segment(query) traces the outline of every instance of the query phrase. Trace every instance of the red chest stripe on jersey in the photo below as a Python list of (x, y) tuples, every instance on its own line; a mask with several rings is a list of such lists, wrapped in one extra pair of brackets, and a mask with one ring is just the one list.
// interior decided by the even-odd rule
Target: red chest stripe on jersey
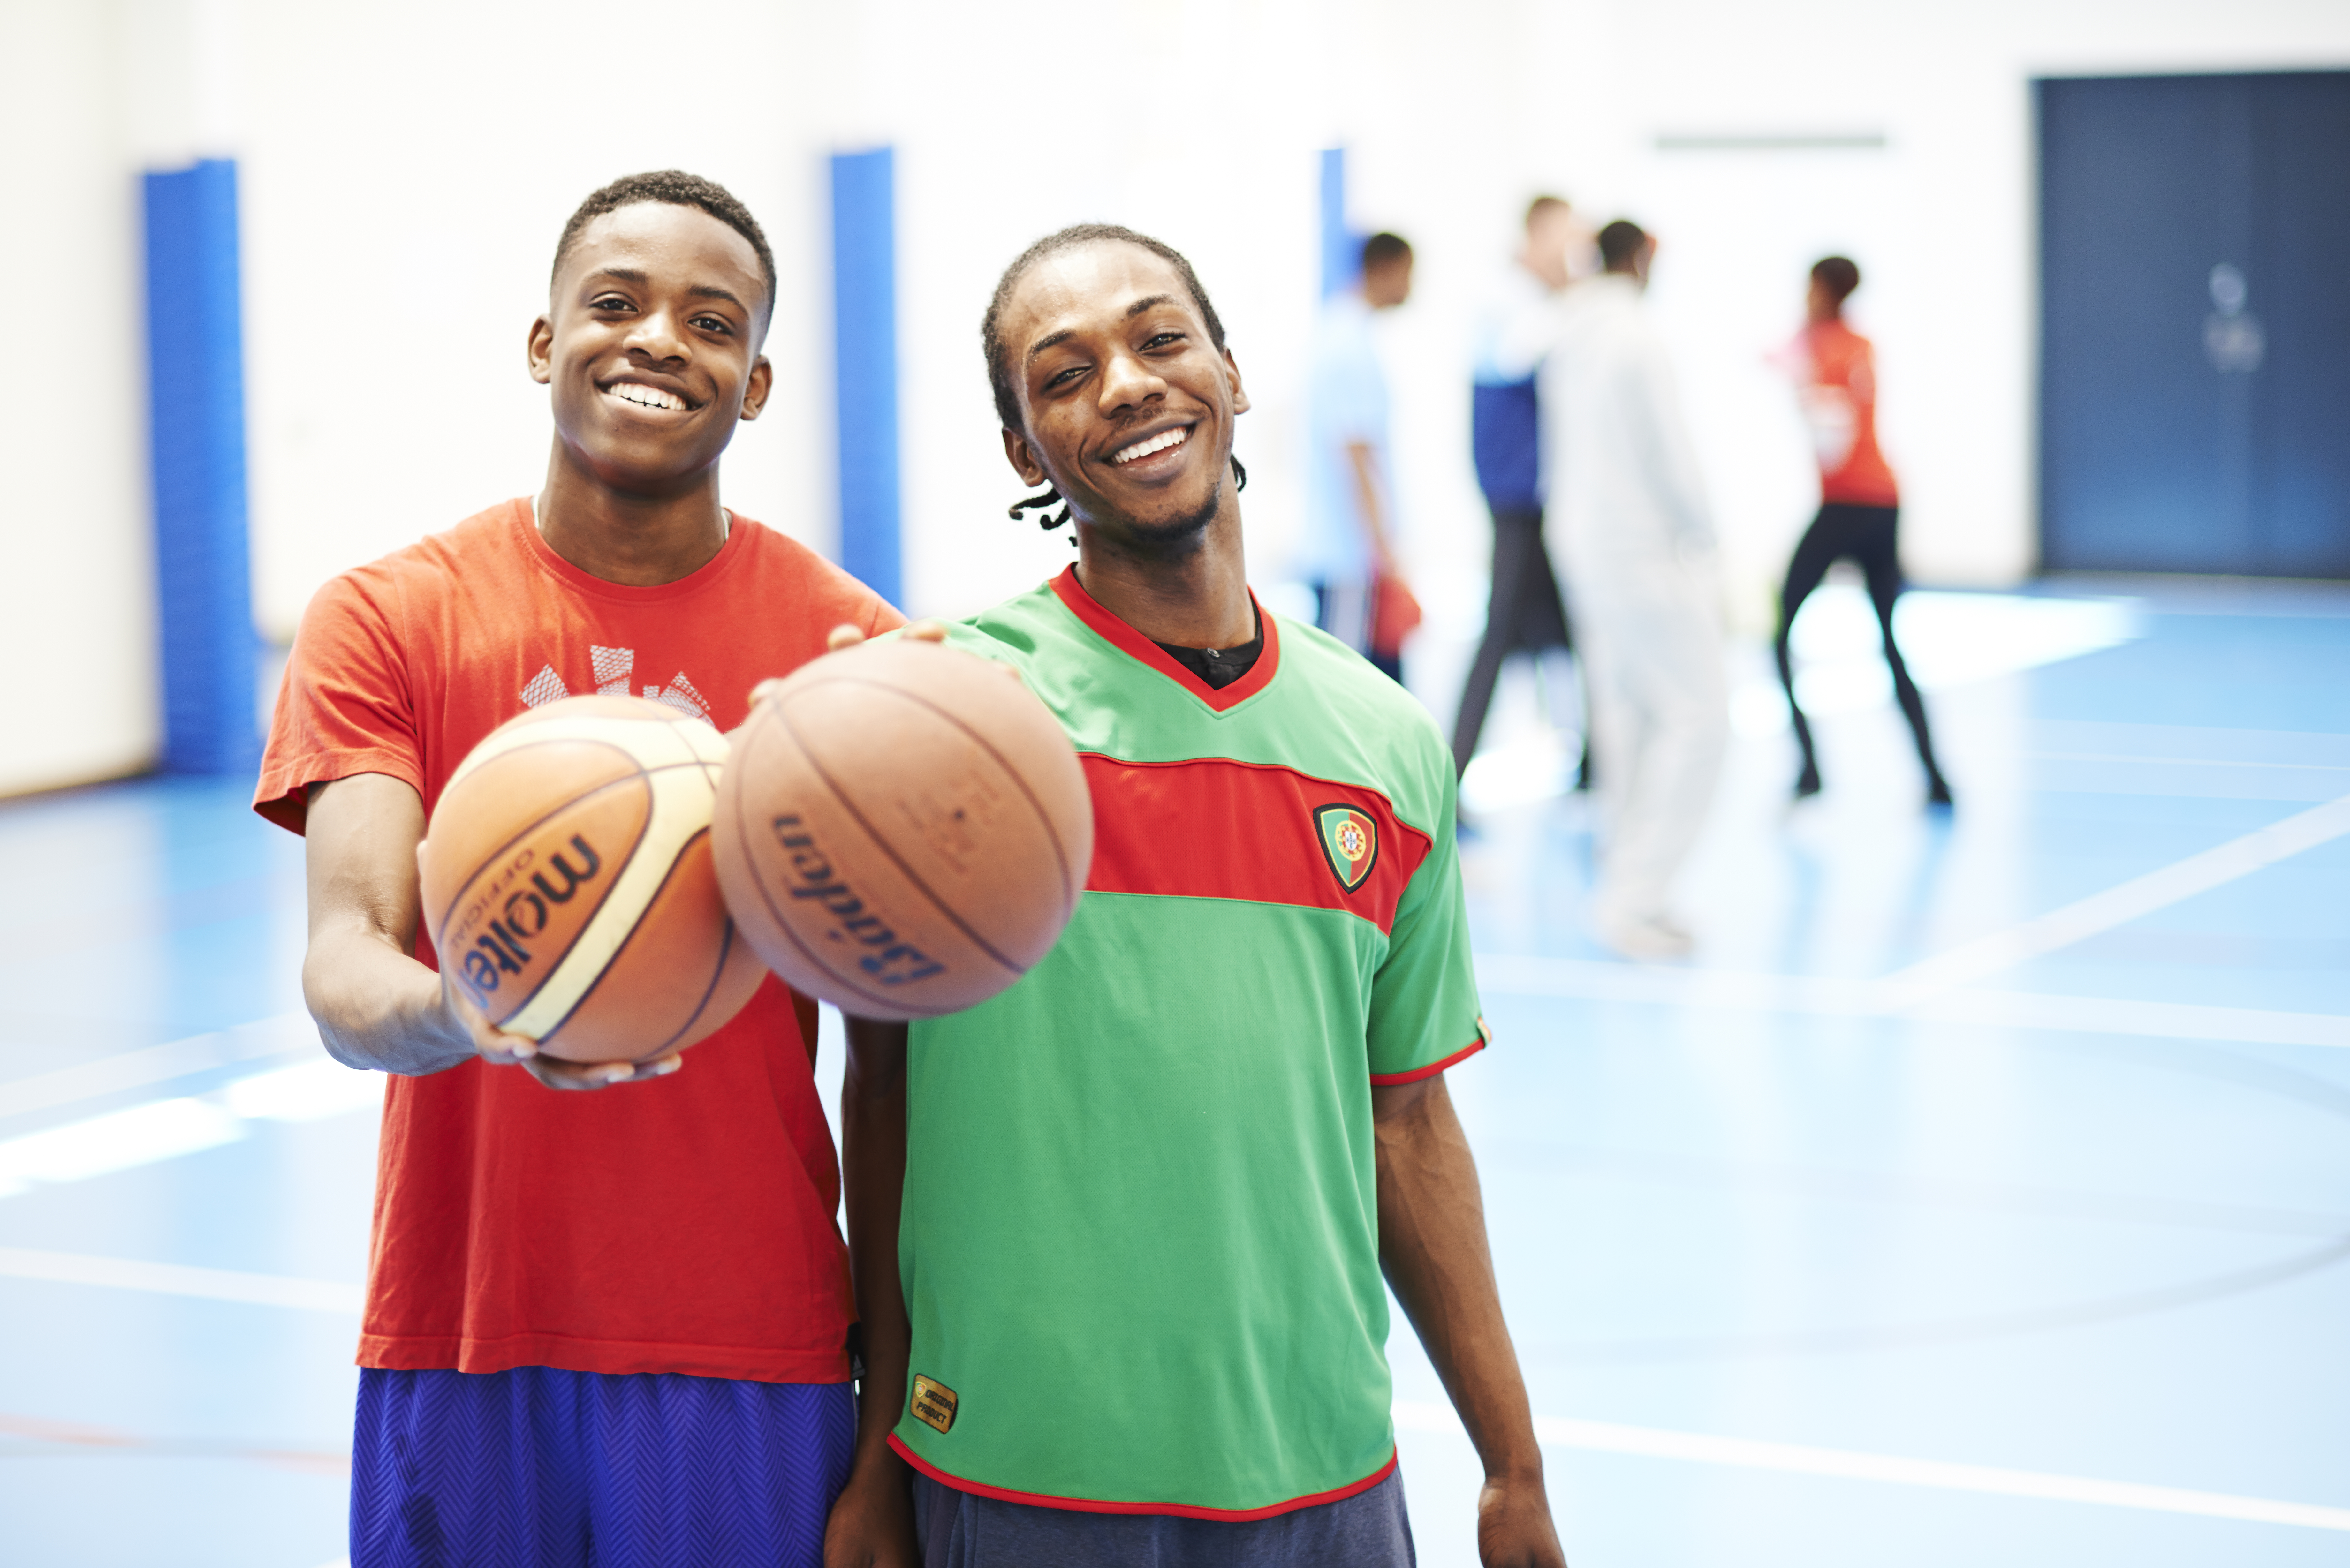
[[(1372, 790), (1322, 780), (1292, 769), (1216, 759), (1156, 763), (1128, 763), (1090, 753), (1081, 756), (1091, 790), (1095, 819), (1095, 849), (1087, 888), (1097, 891), (1234, 899), (1343, 910), (1389, 931), (1402, 891), (1432, 846), (1427, 834), (1399, 823), (1387, 798)], [(1317, 814), (1334, 804), (1352, 808), (1375, 823), (1379, 850), (1372, 865), (1350, 890), (1340, 879), (1325, 847)]]

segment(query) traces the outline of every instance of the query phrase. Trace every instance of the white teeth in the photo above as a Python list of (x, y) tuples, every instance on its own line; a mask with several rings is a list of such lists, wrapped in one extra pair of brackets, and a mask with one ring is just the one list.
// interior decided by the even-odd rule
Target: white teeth
[(636, 382), (619, 382), (607, 389), (611, 395), (641, 407), (683, 411), (688, 405), (676, 395), (660, 389)]
[(1126, 448), (1113, 454), (1112, 462), (1123, 465), (1182, 443), (1188, 438), (1188, 427), (1177, 427), (1165, 431), (1158, 436)]

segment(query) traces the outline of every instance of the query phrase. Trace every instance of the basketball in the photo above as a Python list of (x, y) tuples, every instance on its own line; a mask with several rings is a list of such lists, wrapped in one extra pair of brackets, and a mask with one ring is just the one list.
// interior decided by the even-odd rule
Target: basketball
[(969, 1007), (1009, 987), (1046, 954), (1074, 912), (1090, 866), (1094, 823), (1085, 774), (1056, 719), (1024, 684), (990, 661), (937, 643), (891, 638), (822, 657), (768, 691), (733, 737), (733, 752), (719, 784), (713, 846), (719, 882), (747, 940), (788, 983), (859, 1016), (894, 1021), (935, 1016)]
[(424, 919), (444, 971), (496, 1028), (536, 1040), (544, 1054), (577, 1062), (642, 1061), (670, 1054), (710, 1035), (744, 1006), (763, 977), (762, 967), (730, 919), (712, 872), (710, 839), (712, 805), (728, 743), (709, 723), (651, 700), (598, 695), (556, 700), (499, 726), (462, 762), (435, 806), (420, 857)]

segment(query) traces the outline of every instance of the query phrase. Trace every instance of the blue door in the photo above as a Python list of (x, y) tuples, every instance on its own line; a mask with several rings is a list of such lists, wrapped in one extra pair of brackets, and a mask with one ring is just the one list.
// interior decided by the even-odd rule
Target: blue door
[(2044, 80), (2036, 84), (2040, 138), (2042, 277), (2041, 508), (2043, 560), (2050, 567), (2350, 576), (2350, 71), (2250, 75)]

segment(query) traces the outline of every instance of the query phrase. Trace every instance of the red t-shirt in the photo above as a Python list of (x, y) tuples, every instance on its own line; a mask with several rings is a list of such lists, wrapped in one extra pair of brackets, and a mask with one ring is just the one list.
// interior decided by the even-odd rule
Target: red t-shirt
[[(812, 1075), (812, 1044), (791, 994), (770, 976), (739, 1015), (690, 1052), (683, 1071), (654, 1082), (589, 1093), (550, 1092), (518, 1070), (473, 1061), (428, 1077), (392, 1076), (386, 1096), (360, 1366), (491, 1372), (525, 1365), (606, 1373), (674, 1372), (775, 1382), (844, 1381), (852, 1298), (837, 1211), (839, 1168)], [(594, 578), (560, 558), (538, 535), (528, 500), (514, 500), (328, 584), (307, 607), (286, 673), (255, 801), (261, 815), (300, 833), (309, 784), (364, 773), (389, 774), (418, 788), (429, 814), (460, 760), (490, 731), (532, 704), (597, 691), (648, 696), (732, 729), (746, 716), (749, 689), (822, 653), (827, 631), (847, 621), (874, 634), (903, 618), (864, 586), (790, 539), (740, 516), (713, 560), (681, 581), (648, 588)], [(417, 958), (436, 962), (421, 931)]]
[(1822, 472), (1822, 494), (1825, 502), (1878, 506), (1898, 505), (1895, 479), (1878, 448), (1874, 427), (1875, 389), (1872, 348), (1868, 341), (1838, 320), (1809, 325), (1795, 345), (1803, 402)]

